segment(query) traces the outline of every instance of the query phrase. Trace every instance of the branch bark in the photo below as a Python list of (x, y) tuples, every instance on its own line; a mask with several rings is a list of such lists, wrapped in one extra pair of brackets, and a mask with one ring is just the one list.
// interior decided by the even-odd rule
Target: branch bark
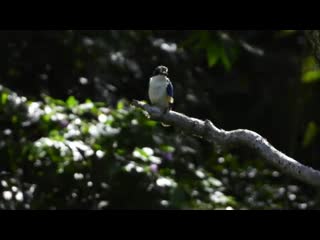
[(231, 131), (227, 131), (217, 128), (211, 121), (207, 120), (203, 121), (198, 119), (189, 117), (183, 114), (173, 111), (163, 114), (160, 111), (157, 107), (150, 106), (150, 105), (133, 99), (132, 105), (142, 109), (148, 113), (151, 119), (171, 125), (181, 129), (195, 136), (203, 138), (208, 141), (224, 147), (241, 144), (253, 149), (264, 159), (269, 163), (284, 173), (289, 175), (305, 183), (318, 187), (320, 187), (320, 171), (314, 169), (302, 164), (273, 147), (267, 140), (255, 132), (244, 129), (240, 129)]

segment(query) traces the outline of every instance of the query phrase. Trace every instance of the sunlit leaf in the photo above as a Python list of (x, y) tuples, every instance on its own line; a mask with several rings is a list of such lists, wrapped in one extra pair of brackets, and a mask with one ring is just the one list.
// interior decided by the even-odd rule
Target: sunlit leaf
[(116, 153), (120, 155), (124, 155), (126, 152), (126, 150), (125, 149), (121, 149), (119, 147), (116, 151)]
[(162, 151), (170, 153), (175, 151), (175, 148), (172, 146), (167, 145), (163, 145), (162, 147), (161, 145), (161, 149)]
[(210, 67), (214, 66), (218, 62), (220, 55), (220, 51), (219, 47), (214, 44), (210, 44), (207, 49), (208, 65)]
[(304, 73), (302, 78), (302, 82), (307, 83), (312, 83), (320, 80), (320, 70), (316, 70), (314, 71), (308, 71)]
[(146, 121), (145, 124), (146, 126), (153, 127), (157, 125), (157, 122), (155, 121), (148, 120), (150, 121)]
[(8, 97), (8, 93), (4, 92), (1, 94), (1, 102), (4, 106), (6, 104)]
[(295, 30), (281, 30), (277, 32), (276, 35), (277, 36), (281, 37), (285, 37), (290, 36), (297, 33), (299, 31)]
[(46, 114), (42, 116), (43, 121), (47, 123), (50, 121), (51, 117), (51, 115), (50, 114)]
[(78, 105), (78, 101), (76, 100), (74, 96), (70, 96), (67, 100), (66, 102), (68, 107), (71, 108), (72, 108)]
[(147, 161), (150, 157), (151, 156), (153, 155), (153, 150), (151, 148), (147, 148), (139, 149), (141, 148), (136, 148), (133, 152), (133, 156), (140, 159), (144, 161)]
[(49, 137), (51, 138), (58, 141), (63, 141), (64, 139), (63, 135), (60, 134), (58, 130), (52, 130), (51, 132), (50, 130)]
[(316, 136), (318, 132), (318, 127), (315, 122), (310, 122), (307, 127), (306, 131), (305, 132), (303, 143), (304, 148), (305, 147), (311, 144)]
[(227, 71), (230, 71), (231, 69), (231, 62), (225, 51), (223, 49), (223, 52), (221, 56), (221, 59), (224, 66)]
[(117, 110), (122, 110), (124, 107), (124, 102), (123, 101), (119, 101), (117, 105)]

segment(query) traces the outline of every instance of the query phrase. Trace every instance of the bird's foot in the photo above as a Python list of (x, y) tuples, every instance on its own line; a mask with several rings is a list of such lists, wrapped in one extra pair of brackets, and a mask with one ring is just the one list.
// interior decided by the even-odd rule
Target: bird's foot
[[(162, 110), (162, 115), (163, 115), (167, 114), (170, 110), (170, 108), (166, 108)], [(164, 127), (170, 127), (170, 125), (163, 123), (160, 124)]]

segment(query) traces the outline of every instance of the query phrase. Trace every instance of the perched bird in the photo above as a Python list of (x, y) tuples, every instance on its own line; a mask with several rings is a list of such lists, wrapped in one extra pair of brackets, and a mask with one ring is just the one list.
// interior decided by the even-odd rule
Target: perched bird
[[(168, 68), (164, 66), (160, 66), (156, 67), (151, 78), (150, 77), (149, 85), (149, 89), (148, 93), (150, 101), (151, 101), (152, 105), (157, 106), (164, 113), (165, 113), (171, 110), (174, 102), (173, 94), (174, 92), (173, 86), (169, 78), (168, 77)], [(169, 126), (162, 123), (162, 125), (167, 127)]]

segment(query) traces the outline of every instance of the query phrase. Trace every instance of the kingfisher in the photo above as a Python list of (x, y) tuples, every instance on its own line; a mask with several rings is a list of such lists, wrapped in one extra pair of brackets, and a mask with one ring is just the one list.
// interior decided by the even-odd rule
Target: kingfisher
[[(174, 102), (173, 93), (174, 95), (174, 89), (172, 84), (169, 78), (168, 77), (168, 68), (164, 66), (159, 66), (157, 67), (156, 67), (149, 82), (149, 88), (148, 92), (149, 98), (152, 104), (153, 105), (158, 107), (163, 113), (163, 114), (171, 110)], [(162, 123), (163, 126), (167, 127), (170, 125), (166, 125)]]

